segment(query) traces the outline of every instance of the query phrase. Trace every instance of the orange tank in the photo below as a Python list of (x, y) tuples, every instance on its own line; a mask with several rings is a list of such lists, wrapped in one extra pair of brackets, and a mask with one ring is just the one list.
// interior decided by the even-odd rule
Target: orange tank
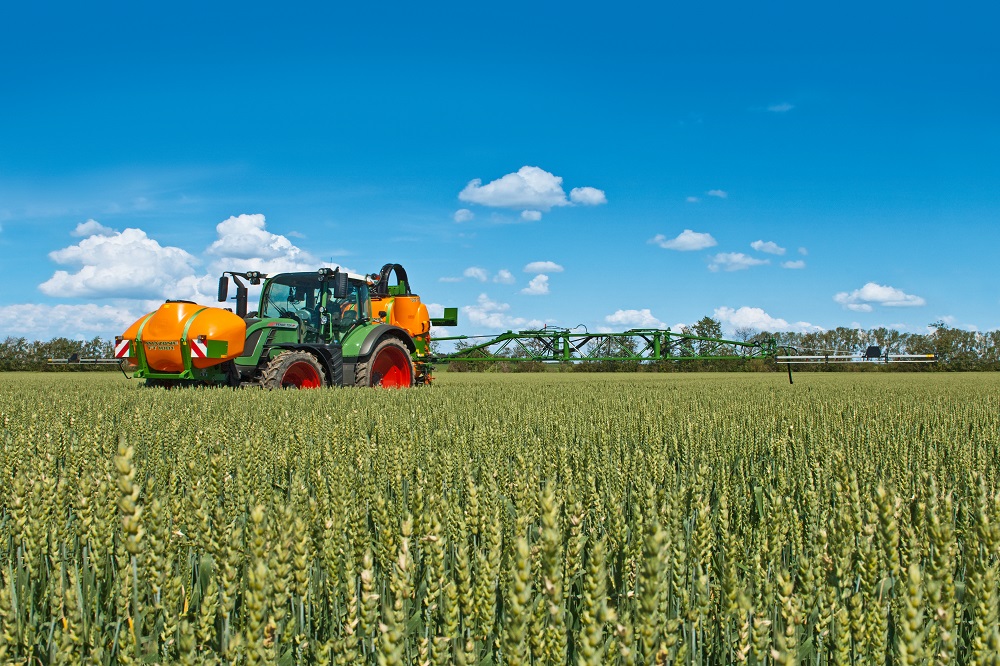
[(189, 349), (193, 367), (200, 369), (217, 365), (238, 356), (243, 352), (246, 332), (246, 325), (242, 318), (227, 310), (199, 305), (188, 301), (165, 302), (158, 310), (139, 319), (122, 335), (123, 339), (134, 341), (140, 338), (147, 364), (153, 370), (166, 373), (182, 372), (185, 368), (184, 350)]
[(426, 305), (421, 303), (419, 296), (410, 295), (408, 296), (391, 296), (372, 300), (372, 311), (376, 313), (386, 311), (385, 322), (402, 328), (408, 332), (411, 336), (416, 337), (428, 333), (430, 329), (430, 320)]

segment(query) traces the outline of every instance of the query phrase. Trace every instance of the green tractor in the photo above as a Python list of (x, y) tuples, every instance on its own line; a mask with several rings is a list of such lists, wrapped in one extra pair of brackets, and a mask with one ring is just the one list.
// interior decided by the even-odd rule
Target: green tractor
[[(406, 272), (400, 264), (386, 264), (379, 273), (361, 276), (323, 267), (315, 272), (283, 273), (269, 277), (261, 272), (225, 272), (219, 281), (218, 301), (229, 301), (230, 277), (236, 286), (235, 309), (206, 307), (189, 301), (168, 301), (133, 324), (122, 337), (116, 339), (115, 357), (126, 358), (136, 369), (133, 376), (146, 379), (147, 384), (169, 386), (185, 384), (258, 385), (268, 388), (317, 388), (327, 386), (365, 386), (406, 387), (431, 383), (431, 326), (456, 326), (458, 308), (446, 308), (443, 318), (431, 319), (420, 297), (411, 292)], [(258, 309), (249, 312), (248, 295), (250, 286), (262, 285)]]

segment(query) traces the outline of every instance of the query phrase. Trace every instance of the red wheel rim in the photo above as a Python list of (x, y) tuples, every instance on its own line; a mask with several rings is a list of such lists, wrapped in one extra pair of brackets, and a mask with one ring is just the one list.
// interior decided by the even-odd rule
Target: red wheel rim
[(322, 384), (321, 378), (316, 368), (307, 362), (303, 361), (297, 361), (288, 367), (282, 378), (281, 384), (283, 388), (287, 388), (292, 387), (301, 389), (312, 388), (320, 388)]
[(391, 388), (410, 387), (412, 379), (408, 355), (396, 347), (390, 346), (381, 350), (372, 362), (371, 377), (371, 385)]

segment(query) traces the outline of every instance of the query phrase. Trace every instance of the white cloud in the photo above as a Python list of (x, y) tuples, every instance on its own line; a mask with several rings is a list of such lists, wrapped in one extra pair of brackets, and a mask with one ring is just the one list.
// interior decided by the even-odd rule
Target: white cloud
[(719, 189), (713, 189), (706, 192), (706, 195), (719, 198), (724, 199), (728, 198), (728, 194), (726, 191)]
[[(140, 228), (128, 228), (121, 232), (114, 231), (91, 219), (75, 227), (74, 235), (90, 234), (76, 244), (50, 253), (50, 257), (55, 263), (79, 267), (78, 271), (58, 270), (38, 287), (41, 292), (54, 298), (113, 298), (112, 306), (72, 306), (20, 305), (26, 323), (17, 324), (23, 328), (34, 327), (36, 337), (48, 337), (73, 333), (62, 329), (61, 316), (80, 318), (79, 331), (91, 330), (103, 336), (119, 333), (142, 313), (157, 309), (164, 298), (189, 300), (208, 305), (216, 305), (217, 279), (222, 270), (260, 270), (269, 274), (288, 271), (316, 270), (320, 266), (336, 266), (318, 260), (294, 245), (285, 237), (265, 231), (263, 215), (243, 215), (230, 218), (217, 226), (218, 238), (204, 253), (213, 259), (206, 272), (197, 271), (200, 259), (178, 247), (163, 246)], [(47, 327), (30, 323), (38, 321), (52, 312), (52, 325)], [(251, 300), (259, 291), (259, 287), (251, 290)], [(96, 320), (88, 324), (86, 318), (91, 316)]]
[[(224, 270), (258, 270), (270, 274), (281, 272), (315, 270), (322, 265), (337, 265), (319, 261), (290, 242), (286, 237), (265, 231), (264, 215), (242, 215), (228, 219), (216, 226), (218, 237), (205, 252), (215, 257), (207, 273), (196, 273), (197, 258), (181, 248), (162, 246), (141, 229), (131, 228), (105, 235), (92, 235), (71, 246), (49, 253), (50, 258), (58, 264), (81, 266), (76, 273), (60, 269), (38, 287), (44, 294), (55, 297), (105, 297), (157, 299), (180, 298), (213, 304), (217, 277)], [(85, 223), (84, 229), (105, 233), (106, 229)]]
[(574, 203), (582, 205), (600, 205), (608, 203), (604, 191), (591, 187), (579, 187), (571, 189), (570, 196), (570, 200)]
[(548, 212), (551, 208), (575, 204), (595, 205), (607, 202), (603, 191), (590, 187), (574, 188), (571, 192), (572, 202), (567, 198), (562, 186), (562, 178), (535, 166), (523, 166), (517, 172), (504, 175), (500, 178), (483, 185), (481, 179), (475, 179), (469, 182), (459, 194), (459, 200), (491, 207), (530, 209), (536, 211)]
[(473, 266), (465, 269), (463, 273), (464, 277), (472, 278), (485, 283), (488, 279), (488, 274), (486, 270), (480, 267)]
[(105, 226), (93, 219), (89, 219), (86, 221), (78, 224), (71, 235), (77, 237), (102, 236), (109, 236), (115, 233), (115, 230)]
[(633, 309), (623, 310), (618, 310), (613, 314), (605, 316), (605, 322), (616, 325), (643, 328), (666, 328), (665, 324), (652, 315), (650, 308), (645, 308), (640, 310)]
[(474, 219), (475, 215), (471, 210), (464, 208), (458, 210), (453, 214), (453, 218), (456, 223), (462, 223), (470, 221)]
[(529, 210), (525, 210), (520, 214), (521, 219), (525, 221), (539, 221), (542, 217), (542, 213), (539, 211)]
[(769, 112), (784, 113), (789, 111), (795, 108), (793, 104), (786, 102), (777, 104), (766, 107)]
[[(206, 254), (218, 257), (209, 268), (211, 272), (217, 274), (224, 270), (258, 270), (268, 274), (299, 271), (312, 271), (321, 266), (338, 266), (339, 264), (321, 261), (292, 243), (287, 237), (267, 231), (265, 217), (261, 214), (244, 214), (231, 217), (216, 225), (217, 239), (206, 249)], [(351, 270), (346, 267), (340, 266), (343, 270)]]
[(465, 319), (472, 327), (494, 329), (510, 329), (523, 327), (534, 328), (540, 327), (545, 323), (540, 320), (530, 320), (518, 317), (511, 317), (508, 313), (510, 306), (505, 303), (499, 303), (491, 300), (486, 293), (479, 294), (476, 305), (466, 305), (461, 308)]
[(808, 251), (807, 248), (803, 247), (798, 247), (798, 252), (799, 254), (804, 256), (808, 255)]
[(752, 249), (762, 252), (777, 255), (785, 255), (786, 249), (777, 245), (777, 244), (772, 241), (757, 240), (751, 243)]
[(723, 270), (728, 272), (747, 269), (753, 266), (769, 264), (770, 260), (751, 257), (742, 253), (719, 253), (712, 257), (711, 261), (708, 267), (711, 271)]
[(66, 337), (72, 339), (87, 339), (97, 336), (108, 339), (123, 332), (149, 309), (140, 307), (138, 303), (116, 305), (87, 303), (74, 305), (20, 304), (0, 306), (0, 337), (13, 336), (35, 339), (50, 339), (54, 337)]
[(759, 330), (772, 332), (783, 331), (809, 332), (825, 330), (820, 327), (803, 321), (792, 323), (780, 318), (773, 317), (760, 308), (744, 306), (736, 309), (724, 306), (714, 309), (714, 318), (732, 328), (754, 328)]
[(675, 238), (669, 239), (662, 234), (658, 234), (648, 241), (649, 244), (655, 244), (662, 248), (680, 251), (693, 251), (703, 249), (717, 245), (717, 241), (708, 233), (695, 232), (689, 229), (685, 229)]
[(255, 259), (293, 258), (301, 253), (287, 237), (269, 232), (265, 229), (265, 216), (261, 214), (241, 214), (220, 222), (216, 227), (218, 239), (212, 243), (206, 251), (208, 254), (230, 258)]
[(527, 273), (556, 273), (564, 271), (564, 267), (552, 261), (535, 261), (524, 266), (523, 271)]
[(839, 292), (833, 297), (836, 302), (853, 311), (869, 312), (873, 309), (871, 304), (875, 304), (890, 307), (906, 307), (923, 306), (927, 302), (923, 298), (915, 295), (907, 294), (901, 290), (890, 286), (882, 285), (873, 282), (869, 282), (862, 287), (851, 292)]
[(56, 297), (112, 297), (153, 298), (172, 295), (177, 281), (193, 275), (197, 260), (191, 254), (177, 247), (162, 246), (140, 229), (129, 228), (109, 236), (96, 235), (85, 238), (77, 244), (49, 253), (49, 257), (58, 264), (81, 266), (75, 274), (64, 270), (57, 270), (50, 279), (38, 286), (45, 295)]
[(700, 201), (700, 198), (696, 196), (690, 196), (686, 197), (685, 201), (689, 203), (696, 203)]
[(494, 283), (507, 284), (514, 284), (516, 280), (512, 273), (506, 269), (500, 269), (493, 279)]
[(790, 260), (782, 263), (781, 266), (787, 269), (804, 269), (807, 263), (803, 260)]
[(537, 275), (529, 281), (528, 286), (521, 290), (521, 294), (532, 295), (544, 295), (549, 293), (548, 276), (543, 274)]

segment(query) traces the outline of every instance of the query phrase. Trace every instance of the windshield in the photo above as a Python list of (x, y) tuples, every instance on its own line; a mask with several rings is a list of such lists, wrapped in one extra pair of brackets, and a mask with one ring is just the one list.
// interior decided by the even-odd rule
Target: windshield
[(260, 313), (261, 318), (273, 317), (292, 318), (300, 321), (308, 328), (320, 329), (324, 324), (320, 315), (320, 306), (325, 307), (330, 316), (329, 322), (340, 329), (346, 329), (359, 320), (367, 316), (367, 286), (351, 281), (347, 297), (342, 299), (333, 299), (332, 282), (319, 280), (316, 274), (311, 273), (302, 275), (291, 274), (278, 276), (269, 283), (263, 295)]
[(317, 312), (318, 306), (322, 304), (323, 292), (328, 291), (328, 284), (319, 281), (315, 274), (304, 276), (282, 276), (270, 282), (262, 300), (261, 317), (284, 317), (293, 316), (301, 312), (308, 315)]

